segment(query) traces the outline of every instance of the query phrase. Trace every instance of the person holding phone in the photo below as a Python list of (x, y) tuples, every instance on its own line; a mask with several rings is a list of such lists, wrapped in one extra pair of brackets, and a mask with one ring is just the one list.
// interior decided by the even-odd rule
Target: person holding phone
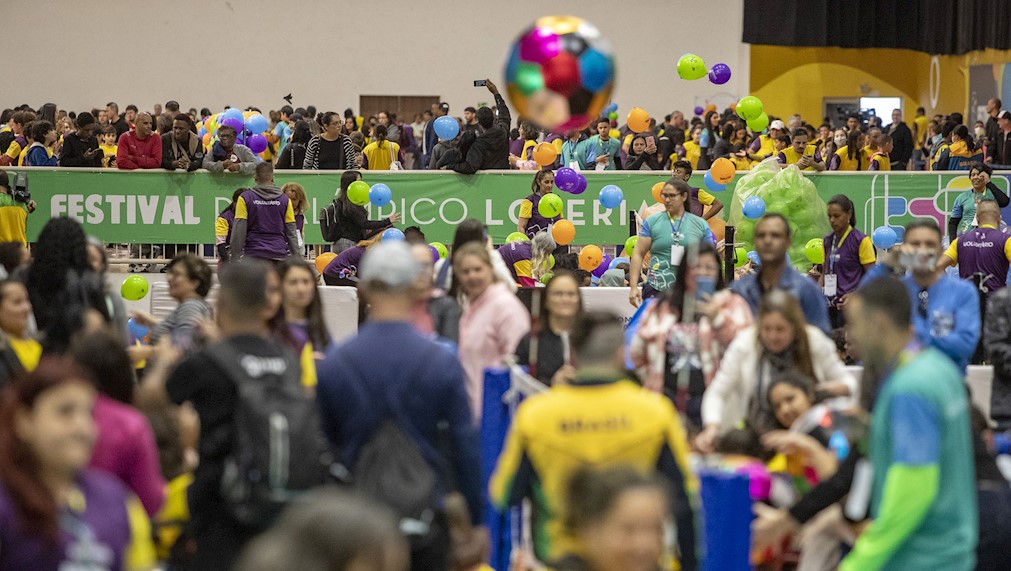
[(722, 271), (722, 261), (716, 248), (703, 241), (689, 251), (690, 262), (679, 267), (675, 285), (656, 303), (647, 308), (630, 346), (631, 357), (645, 388), (666, 394), (695, 426), (701, 428), (701, 405), (703, 393), (719, 368), (721, 357), (737, 333), (752, 325), (752, 315), (746, 300), (726, 289)]
[(661, 166), (658, 159), (655, 136), (651, 134), (637, 134), (633, 137), (624, 170), (661, 170)]

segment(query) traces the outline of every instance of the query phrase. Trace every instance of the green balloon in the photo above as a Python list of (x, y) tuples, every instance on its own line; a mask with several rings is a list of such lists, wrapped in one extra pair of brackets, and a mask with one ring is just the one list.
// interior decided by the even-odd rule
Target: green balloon
[(625, 241), (624, 248), (628, 256), (631, 257), (632, 253), (633, 253), (638, 240), (638, 236), (633, 236), (629, 238)]
[(561, 198), (556, 194), (552, 193), (548, 193), (541, 198), (538, 204), (538, 211), (540, 215), (546, 218), (553, 218), (561, 214), (564, 206)]
[(522, 62), (517, 66), (516, 77), (516, 84), (523, 95), (529, 97), (544, 89), (545, 83), (540, 64)]
[(513, 232), (506, 237), (506, 243), (519, 242), (528, 242), (531, 240), (524, 233), (520, 232)]
[(735, 247), (735, 268), (739, 268), (747, 263), (747, 250), (743, 247)]
[(445, 259), (448, 255), (448, 249), (443, 243), (439, 242), (433, 242), (428, 245), (435, 248), (439, 255), (440, 259)]
[(824, 263), (824, 245), (822, 240), (817, 238), (813, 238), (807, 242), (804, 249), (806, 258), (813, 263), (818, 264)]
[(736, 110), (739, 116), (747, 121), (758, 119), (763, 113), (763, 104), (757, 97), (748, 95), (744, 97), (738, 102)]
[(124, 299), (132, 301), (137, 301), (145, 297), (149, 290), (149, 283), (145, 277), (138, 275), (131, 275), (125, 279), (121, 287), (121, 294)]
[(689, 53), (681, 56), (678, 61), (677, 66), (678, 76), (685, 80), (695, 80), (700, 79), (708, 74), (704, 61), (699, 56)]
[(350, 184), (347, 190), (348, 199), (355, 205), (363, 206), (369, 202), (369, 192), (370, 188), (368, 184), (359, 180)]
[(619, 117), (618, 116), (617, 112), (611, 112), (608, 114), (608, 118), (611, 120), (615, 120)]
[(770, 121), (767, 115), (763, 112), (757, 117), (747, 121), (748, 127), (755, 133), (759, 133), (765, 131), (768, 127)]

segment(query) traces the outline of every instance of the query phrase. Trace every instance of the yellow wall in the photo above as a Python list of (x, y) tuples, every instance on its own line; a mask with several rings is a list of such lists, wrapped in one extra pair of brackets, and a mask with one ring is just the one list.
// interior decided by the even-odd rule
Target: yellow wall
[(751, 45), (750, 93), (762, 99), (767, 114), (785, 117), (798, 112), (808, 122), (819, 124), (823, 115), (823, 98), (851, 98), (865, 96), (902, 96), (906, 122), (910, 121), (917, 107), (923, 106), (928, 116), (938, 113), (945, 114), (957, 111), (966, 114), (968, 103), (968, 73), (970, 65), (1005, 62), (1011, 62), (1011, 51), (986, 50), (959, 56), (940, 56), (940, 86), (936, 108), (931, 106), (929, 94), (931, 55), (909, 50), (871, 48), (866, 49), (790, 47)]

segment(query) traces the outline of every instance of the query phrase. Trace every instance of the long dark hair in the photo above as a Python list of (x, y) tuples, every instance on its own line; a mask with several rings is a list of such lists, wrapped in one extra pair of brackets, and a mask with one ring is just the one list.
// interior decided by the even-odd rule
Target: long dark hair
[(373, 129), (373, 140), (377, 145), (381, 149), (386, 141), (386, 137), (388, 131), (386, 126), (382, 124), (376, 124)]
[(38, 460), (28, 444), (18, 436), (16, 428), (17, 412), (22, 409), (32, 409), (40, 396), (50, 390), (72, 382), (83, 380), (91, 383), (91, 378), (70, 359), (46, 357), (31, 373), (23, 373), (5, 388), (0, 406), (0, 476), (5, 490), (10, 497), (24, 529), (34, 535), (40, 535), (55, 546), (59, 540), (58, 510), (56, 498), (41, 480)]
[(292, 136), (289, 144), (307, 144), (310, 140), (312, 135), (311, 134), (310, 126), (308, 122), (304, 120), (300, 120), (295, 122)]
[(137, 381), (131, 359), (121, 341), (110, 333), (103, 331), (83, 336), (71, 346), (70, 355), (81, 368), (90, 373), (101, 393), (115, 400), (132, 406), (135, 386)]
[[(318, 289), (314, 289), (313, 298), (306, 310), (308, 337), (314, 348), (321, 351), (329, 344), (330, 336), (323, 315), (322, 304)], [(283, 289), (283, 281), (286, 275), (292, 271), (304, 270), (314, 280), (315, 274), (310, 266), (302, 258), (288, 258), (279, 265), (279, 276), (281, 280)], [(287, 327), (283, 327), (283, 331), (279, 331), (283, 340), (290, 344), (293, 348), (300, 349), (295, 343)], [(283, 302), (278, 314), (284, 322), (284, 309)]]
[(849, 213), (850, 216), (849, 223), (851, 227), (856, 228), (856, 223), (855, 208), (851, 199), (844, 195), (838, 194), (830, 198), (827, 204), (830, 205), (838, 205), (845, 213)]
[(957, 135), (966, 143), (967, 149), (970, 153), (975, 151), (975, 143), (973, 138), (970, 134), (967, 126), (959, 124), (953, 131), (953, 134)]
[(711, 125), (711, 118), (718, 115), (717, 111), (711, 110), (706, 113), (703, 120), (703, 130), (709, 132), (709, 146), (706, 148), (711, 148), (715, 145), (718, 135), (713, 129)]
[(859, 139), (862, 135), (861, 131), (855, 129), (847, 134), (847, 155), (850, 160), (856, 158), (858, 162), (858, 170), (862, 170), (862, 162), (863, 152), (859, 145)]
[(364, 207), (356, 205), (350, 201), (347, 194), (348, 188), (351, 184), (361, 178), (361, 173), (356, 170), (346, 170), (341, 176), (340, 191), (337, 200), (339, 213), (343, 217), (349, 217), (351, 212), (355, 209), (360, 209), (364, 210)]

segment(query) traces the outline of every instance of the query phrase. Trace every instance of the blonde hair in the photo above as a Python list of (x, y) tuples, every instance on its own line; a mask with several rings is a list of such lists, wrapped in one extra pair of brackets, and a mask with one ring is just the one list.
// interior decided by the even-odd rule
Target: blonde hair
[(531, 271), (532, 277), (535, 281), (539, 281), (542, 276), (550, 271), (548, 267), (549, 258), (556, 247), (556, 243), (552, 236), (546, 231), (535, 234), (531, 242)]

